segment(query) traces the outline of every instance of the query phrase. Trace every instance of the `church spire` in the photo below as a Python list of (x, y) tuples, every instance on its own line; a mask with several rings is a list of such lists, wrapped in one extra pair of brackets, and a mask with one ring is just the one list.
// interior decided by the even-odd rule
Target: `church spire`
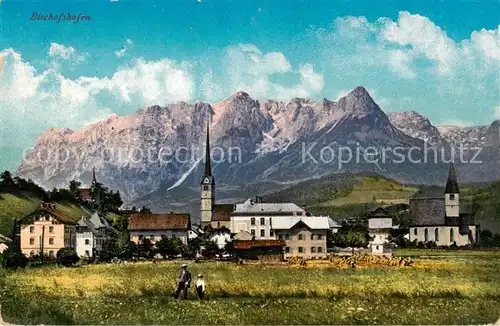
[(205, 166), (204, 177), (212, 177), (211, 166), (210, 148), (209, 131), (209, 125), (210, 121), (208, 118), (207, 122), (207, 126), (206, 143), (205, 163)]
[(95, 172), (95, 167), (93, 167), (93, 171), (92, 174), (93, 172), (92, 180), (92, 184), (96, 184), (97, 182)]
[(445, 194), (458, 194), (459, 192), (458, 184), (456, 174), (453, 163), (450, 163), (450, 165), (448, 177), (446, 185)]

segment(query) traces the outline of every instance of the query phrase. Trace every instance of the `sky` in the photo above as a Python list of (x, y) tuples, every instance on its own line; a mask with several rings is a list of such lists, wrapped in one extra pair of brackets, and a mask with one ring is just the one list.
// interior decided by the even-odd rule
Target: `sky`
[[(488, 124), (500, 117), (500, 1), (356, 1), (228, 0), (128, 1), (121, 0), (67, 1), (58, 0), (34, 1), (0, 0), (0, 170), (18, 168), (23, 151), (34, 146), (37, 138), (47, 128), (70, 128), (74, 130), (113, 114), (127, 115), (152, 104), (165, 105), (176, 102), (201, 100), (214, 103), (240, 90), (246, 91), (255, 99), (287, 100), (296, 97), (337, 99), (359, 85), (365, 86), (384, 112), (414, 110), (425, 115), (435, 124), (472, 125)], [(80, 16), (79, 20), (43, 20), (34, 18), (50, 15)]]

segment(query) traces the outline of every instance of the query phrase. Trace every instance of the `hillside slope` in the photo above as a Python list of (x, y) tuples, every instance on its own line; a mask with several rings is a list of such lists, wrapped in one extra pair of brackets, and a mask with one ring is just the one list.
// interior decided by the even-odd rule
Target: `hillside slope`
[[(34, 210), (40, 205), (40, 199), (29, 193), (21, 193), (17, 194), (5, 193), (0, 193), (0, 234), (2, 234), (10, 237), (12, 233), (13, 222), (15, 218), (20, 219)], [(81, 219), (81, 216), (85, 216), (89, 214), (89, 212), (80, 206), (70, 203), (62, 203), (60, 202), (56, 204), (57, 209), (66, 214), (75, 220)]]

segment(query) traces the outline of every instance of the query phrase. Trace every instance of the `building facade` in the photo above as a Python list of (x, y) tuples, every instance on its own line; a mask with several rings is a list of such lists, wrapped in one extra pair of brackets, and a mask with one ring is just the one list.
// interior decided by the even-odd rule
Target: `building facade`
[(392, 217), (383, 208), (379, 207), (371, 213), (368, 217), (368, 233), (371, 238), (369, 244), (372, 254), (379, 254), (390, 253), (391, 251), (387, 246), (389, 242), (389, 236), (390, 232), (393, 227)]
[(55, 258), (58, 250), (65, 247), (69, 247), (75, 250), (76, 242), (76, 229), (77, 223), (72, 219), (57, 209), (55, 204), (42, 202), (40, 207), (20, 220), (19, 222), (20, 228), (20, 248), (22, 253), (27, 256), (33, 256), (42, 253), (47, 256)]
[(411, 221), (409, 237), (410, 242), (434, 242), (439, 246), (449, 246), (453, 245), (462, 246), (475, 244), (479, 237), (479, 226), (476, 222), (474, 214), (464, 211), (460, 202), (460, 194), (456, 174), (453, 164), (451, 164), (444, 193), (442, 196), (417, 196), (410, 199), (410, 215)]
[(82, 217), (82, 219), (78, 221), (76, 237), (76, 251), (79, 257), (94, 257), (99, 256), (104, 247), (105, 243), (107, 239), (106, 235), (107, 231), (111, 226), (109, 225), (108, 221), (101, 217), (95, 212), (91, 217)]
[(295, 256), (309, 258), (325, 258), (327, 255), (327, 236), (329, 229), (329, 224), (328, 217), (324, 216), (293, 216), (295, 217), (281, 218), (283, 217), (272, 218), (272, 224), (277, 239), (285, 241), (286, 245), (284, 249), (284, 258), (286, 259)]
[(299, 216), (306, 216), (306, 211), (302, 208), (292, 203), (263, 203), (261, 197), (256, 197), (256, 200), (249, 199), (242, 204), (236, 204), (234, 212), (231, 215), (231, 224), (230, 228), (232, 233), (238, 233), (242, 231), (247, 231), (255, 237), (255, 240), (267, 240), (276, 239), (272, 223), (272, 220), (276, 218), (293, 218)]
[(148, 239), (153, 244), (165, 237), (178, 237), (184, 244), (188, 244), (188, 238), (189, 230), (191, 230), (190, 215), (181, 213), (156, 214), (150, 213), (137, 213), (130, 215), (128, 229), (130, 233), (130, 240), (137, 244), (143, 243), (144, 239)]

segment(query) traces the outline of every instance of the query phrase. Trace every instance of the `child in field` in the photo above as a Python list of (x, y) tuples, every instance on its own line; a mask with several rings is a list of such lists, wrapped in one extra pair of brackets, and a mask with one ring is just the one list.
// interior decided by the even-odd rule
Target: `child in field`
[(198, 296), (199, 299), (203, 299), (204, 297), (205, 289), (205, 285), (202, 274), (198, 274), (198, 277), (196, 283), (196, 289)]

